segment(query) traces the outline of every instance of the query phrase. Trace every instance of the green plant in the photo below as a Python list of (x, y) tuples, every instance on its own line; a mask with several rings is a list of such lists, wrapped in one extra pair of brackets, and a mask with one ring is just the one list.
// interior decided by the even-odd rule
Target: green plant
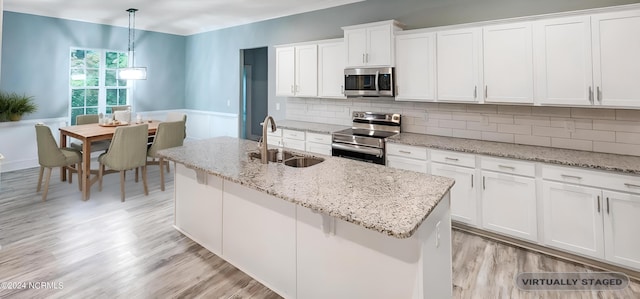
[(23, 114), (34, 113), (37, 109), (37, 105), (33, 101), (33, 96), (21, 95), (14, 92), (10, 93), (0, 91), (0, 120), (3, 121), (9, 120), (14, 121), (20, 120), (20, 119)]

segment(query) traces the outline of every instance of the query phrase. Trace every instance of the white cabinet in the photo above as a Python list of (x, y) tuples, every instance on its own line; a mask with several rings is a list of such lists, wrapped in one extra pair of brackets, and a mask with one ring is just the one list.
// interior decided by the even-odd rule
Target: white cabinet
[(595, 97), (598, 103), (605, 106), (621, 106), (636, 107), (640, 106), (640, 84), (638, 84), (640, 76), (640, 10), (611, 13), (596, 14), (591, 17), (593, 37), (593, 77), (595, 85)]
[(306, 140), (305, 144), (307, 152), (315, 153), (330, 156), (332, 152), (331, 142), (332, 144), (331, 135), (329, 134), (323, 134), (308, 132), (306, 132)]
[(431, 174), (439, 176), (449, 177), (455, 179), (455, 184), (450, 191), (451, 203), (451, 219), (473, 226), (478, 226), (478, 207), (477, 184), (475, 181), (475, 156), (471, 155), (453, 152), (435, 150), (431, 150)]
[(345, 58), (344, 42), (342, 41), (336, 42), (320, 43), (318, 46), (318, 97), (345, 98), (344, 93), (344, 80)]
[(521, 22), (483, 27), (483, 44), (485, 95), (485, 102), (514, 103), (533, 103), (534, 98), (533, 91), (533, 59), (531, 22)]
[(304, 96), (313, 97), (317, 96), (317, 66), (317, 44), (306, 45), (283, 47), (276, 48), (276, 96)]
[(536, 96), (536, 102), (545, 105), (593, 105), (592, 59), (591, 42), (591, 25), (589, 16), (576, 16), (556, 19), (541, 20), (534, 23), (534, 56)]
[(305, 151), (305, 132), (296, 130), (286, 129), (282, 129), (282, 139), (284, 147), (292, 149), (301, 151)]
[(281, 147), (283, 146), (282, 133), (282, 129), (276, 129), (275, 133), (270, 131), (272, 130), (268, 129), (267, 132), (267, 144), (270, 145)]
[(437, 101), (463, 102), (481, 102), (482, 98), (482, 28), (467, 28), (465, 29), (443, 31), (437, 32)]
[(212, 252), (218, 255), (222, 255), (222, 220), (223, 180), (219, 177), (207, 174), (201, 171), (190, 169), (181, 164), (176, 164), (175, 171), (175, 227), (195, 241)]
[(401, 30), (397, 22), (392, 20), (380, 22), (353, 26), (343, 27), (345, 42), (347, 62), (347, 67), (378, 66), (394, 66), (394, 35), (396, 30)]
[(482, 179), (482, 228), (510, 236), (534, 242), (537, 241), (536, 187), (534, 178), (532, 177), (535, 173), (530, 172), (536, 168), (533, 164), (525, 162), (495, 158), (481, 157)]
[(640, 195), (636, 195), (618, 192), (608, 191), (603, 191), (603, 196), (604, 200), (603, 204), (605, 247), (605, 254), (606, 260), (622, 265), (635, 268), (640, 270), (640, 238), (637, 237), (640, 226)]
[(287, 298), (294, 298), (296, 293), (296, 205), (286, 201), (226, 180), (224, 184), (223, 229), (223, 255), (225, 259), (243, 271), (255, 278), (259, 278), (261, 282), (281, 295)]
[(435, 101), (436, 64), (436, 52), (435, 33), (420, 33), (416, 34), (400, 35), (396, 37), (396, 67), (395, 71), (396, 77), (396, 100), (419, 101)]
[(542, 191), (544, 230), (544, 241), (545, 245), (570, 251), (597, 258), (604, 258), (603, 226), (602, 215), (602, 193), (600, 189), (586, 187), (563, 183), (544, 181)]
[(429, 165), (427, 153), (427, 149), (424, 147), (420, 147), (391, 143), (386, 143), (386, 165), (393, 168), (414, 171), (424, 173), (429, 173)]

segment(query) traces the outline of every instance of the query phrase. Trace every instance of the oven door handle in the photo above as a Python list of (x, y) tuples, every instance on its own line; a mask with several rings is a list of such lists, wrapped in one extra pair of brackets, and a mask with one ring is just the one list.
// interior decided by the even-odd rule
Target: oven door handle
[(382, 157), (383, 155), (383, 150), (374, 148), (365, 147), (357, 145), (352, 145), (344, 144), (332, 143), (332, 148), (342, 150), (351, 151), (364, 154), (374, 155), (377, 157)]
[(376, 71), (375, 78), (375, 82), (376, 94), (379, 94), (380, 93), (379, 84), (379, 71)]

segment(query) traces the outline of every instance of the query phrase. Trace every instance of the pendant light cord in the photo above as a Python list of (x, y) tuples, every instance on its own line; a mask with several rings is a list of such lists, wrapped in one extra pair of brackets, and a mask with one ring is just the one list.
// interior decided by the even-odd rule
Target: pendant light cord
[(132, 8), (130, 8), (126, 10), (129, 12), (129, 34), (128, 38), (129, 40), (128, 47), (129, 45), (128, 51), (131, 55), (131, 67), (135, 67), (135, 12), (139, 9)]

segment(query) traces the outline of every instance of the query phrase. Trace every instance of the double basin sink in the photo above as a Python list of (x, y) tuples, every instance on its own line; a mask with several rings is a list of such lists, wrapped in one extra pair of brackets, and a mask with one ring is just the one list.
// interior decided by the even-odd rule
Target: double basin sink
[[(278, 161), (277, 157), (278, 149), (269, 149), (267, 153), (267, 160), (271, 163), (281, 163), (287, 166), (299, 168), (309, 167), (320, 163), (324, 161), (324, 158), (309, 156), (304, 155), (287, 151), (282, 151), (282, 161)], [(261, 160), (261, 152), (250, 152), (249, 155), (250, 160)]]

